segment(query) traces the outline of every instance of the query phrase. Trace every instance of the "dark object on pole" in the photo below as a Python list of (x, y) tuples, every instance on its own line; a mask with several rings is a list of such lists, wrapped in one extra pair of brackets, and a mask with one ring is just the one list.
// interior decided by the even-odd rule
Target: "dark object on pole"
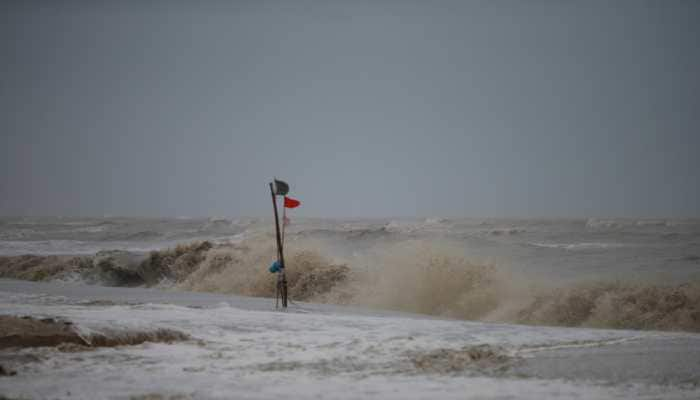
[(277, 195), (284, 196), (288, 194), (289, 190), (289, 185), (285, 182), (280, 180), (274, 179), (274, 193)]
[[(276, 232), (276, 238), (278, 254), (278, 259), (280, 266), (280, 271), (278, 272), (277, 295), (281, 295), (283, 308), (287, 308), (287, 284), (284, 266), (285, 267), (281, 237), (278, 216), (277, 204), (275, 195), (276, 195), (275, 187), (273, 187), (273, 183), (270, 183), (271, 196), (272, 200), (274, 213)], [(282, 182), (286, 188), (285, 195), (288, 190), (288, 185), (281, 181), (275, 180), (275, 185), (279, 190), (278, 182)]]

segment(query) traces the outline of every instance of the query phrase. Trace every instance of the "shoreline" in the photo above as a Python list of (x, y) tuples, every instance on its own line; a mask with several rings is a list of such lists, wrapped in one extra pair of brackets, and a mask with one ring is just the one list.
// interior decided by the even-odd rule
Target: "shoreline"
[[(700, 357), (700, 334), (533, 326), (452, 320), (305, 303), (275, 313), (273, 299), (268, 299), (139, 288), (104, 288), (86, 285), (0, 280), (1, 315), (31, 316), (33, 324), (47, 318), (50, 325), (70, 324), (82, 337), (104, 337), (128, 339), (103, 347), (78, 344), (0, 349), (0, 359), (6, 374), (0, 377), (0, 394), (10, 398), (139, 398), (156, 393), (163, 398), (212, 399), (237, 397), (276, 398), (283, 387), (298, 398), (358, 397), (416, 399), (431, 396), (460, 399), (467, 393), (482, 398), (660, 398), (698, 398), (700, 378), (696, 365)], [(158, 340), (158, 335), (143, 335), (164, 330), (185, 334), (176, 340)]]

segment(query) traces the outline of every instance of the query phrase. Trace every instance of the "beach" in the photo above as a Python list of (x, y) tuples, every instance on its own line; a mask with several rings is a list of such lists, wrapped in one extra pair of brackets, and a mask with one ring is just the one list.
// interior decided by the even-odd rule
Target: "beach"
[[(700, 335), (696, 334), (697, 305), (692, 276), (696, 235), (694, 221), (651, 223), (636, 221), (477, 221), (428, 219), (403, 221), (357, 221), (301, 220), (287, 235), (291, 303), (287, 310), (275, 308), (274, 277), (266, 268), (274, 249), (266, 221), (185, 221), (161, 222), (162, 231), (126, 240), (118, 234), (133, 235), (143, 221), (111, 222), (96, 220), (31, 225), (35, 236), (23, 239), (37, 254), (22, 256), (9, 251), (2, 257), (0, 355), (0, 394), (7, 398), (202, 399), (291, 397), (296, 398), (680, 398), (696, 398), (700, 393)], [(628, 250), (659, 239), (673, 240), (667, 247), (656, 247), (652, 258), (679, 259), (664, 281), (652, 273), (622, 282), (614, 277), (635, 268), (635, 263), (620, 263)], [(36, 251), (58, 240), (74, 240), (78, 248), (104, 248), (93, 253)], [(588, 279), (604, 259), (618, 260), (617, 270)], [(5, 237), (28, 228), (26, 223), (4, 223)], [(543, 246), (551, 238), (561, 241), (577, 239), (582, 245)], [(510, 260), (485, 257), (490, 252), (514, 255)], [(541, 280), (541, 270), (549, 268), (553, 279)], [(556, 269), (563, 259), (579, 263)], [(534, 265), (529, 286), (521, 282)]]
[(695, 334), (523, 326), (427, 318), (417, 315), (393, 314), (298, 303), (284, 311), (274, 310), (273, 299), (240, 298), (219, 295), (134, 288), (111, 288), (102, 295), (92, 287), (69, 284), (16, 282), (2, 279), (0, 289), (2, 314), (67, 320), (82, 337), (127, 338), (159, 331), (177, 332), (170, 340), (152, 340), (108, 346), (92, 346), (86, 343), (70, 347), (21, 345), (0, 350), (3, 368), (14, 375), (0, 377), (1, 393), (8, 398), (176, 398), (181, 399), (270, 398), (285, 395), (295, 398), (424, 398), (434, 396), (442, 398), (695, 398), (700, 394), (700, 336)]

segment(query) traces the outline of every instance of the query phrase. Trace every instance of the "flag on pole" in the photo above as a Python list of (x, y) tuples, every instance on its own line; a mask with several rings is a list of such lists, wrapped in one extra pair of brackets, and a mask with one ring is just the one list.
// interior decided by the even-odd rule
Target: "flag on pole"
[(274, 191), (275, 195), (279, 195), (283, 196), (287, 194), (289, 191), (289, 185), (285, 182), (280, 180), (274, 179)]
[(287, 208), (295, 208), (299, 206), (301, 204), (298, 200), (285, 196), (284, 199), (284, 207)]

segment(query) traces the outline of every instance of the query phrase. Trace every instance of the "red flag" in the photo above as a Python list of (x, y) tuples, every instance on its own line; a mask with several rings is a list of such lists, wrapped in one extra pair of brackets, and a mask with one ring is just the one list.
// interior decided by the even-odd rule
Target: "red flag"
[(293, 199), (289, 197), (285, 196), (284, 199), (284, 207), (287, 208), (295, 208), (299, 206), (300, 205), (300, 201)]

